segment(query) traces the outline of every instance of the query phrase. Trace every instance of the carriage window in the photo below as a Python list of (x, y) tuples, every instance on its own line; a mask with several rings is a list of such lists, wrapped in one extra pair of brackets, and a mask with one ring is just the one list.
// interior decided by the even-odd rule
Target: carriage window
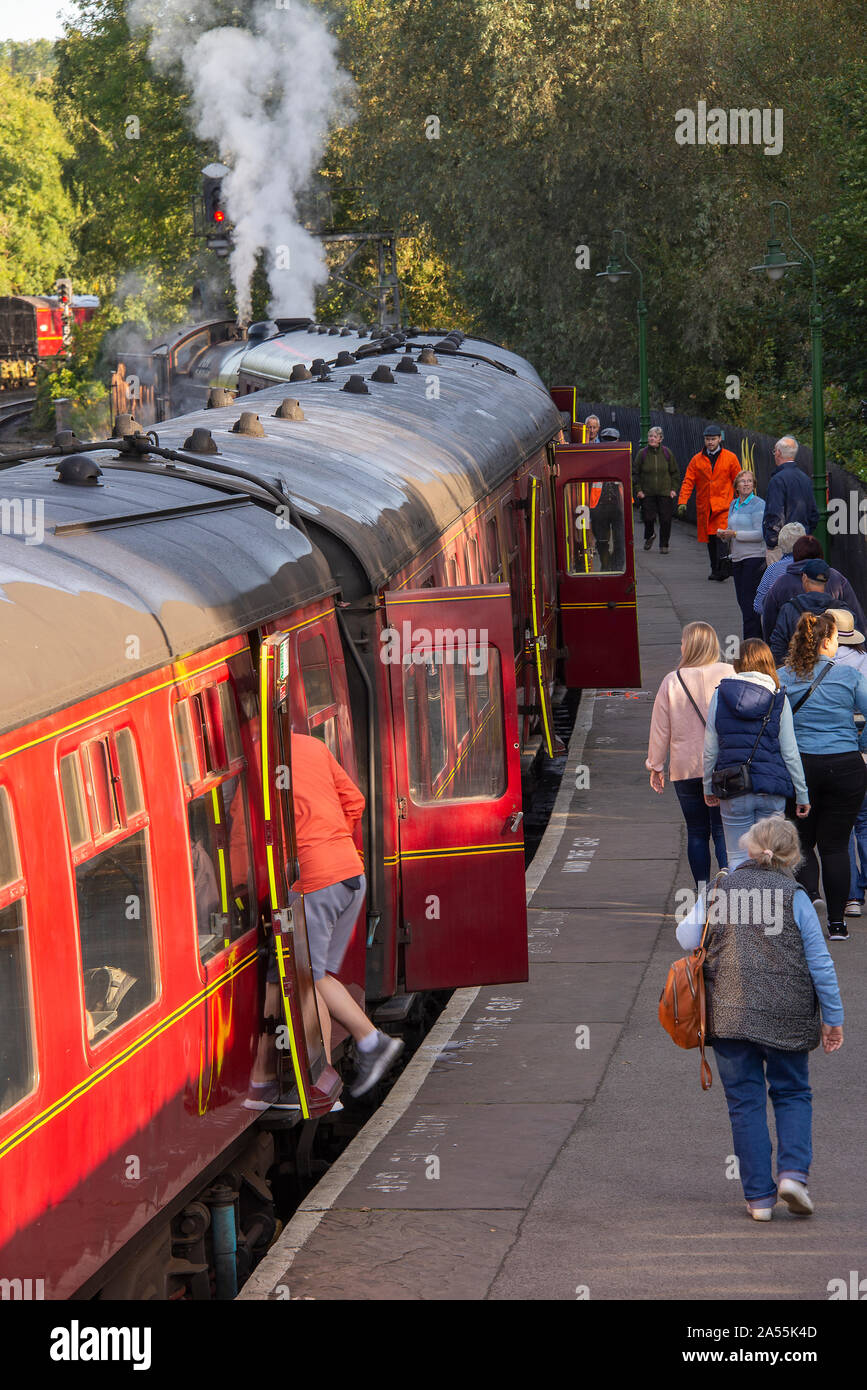
[(156, 980), (150, 891), (145, 829), (115, 843), (76, 867), (75, 874), (88, 1041), (95, 1044), (147, 1007), (156, 998)]
[(445, 583), (446, 587), (456, 587), (458, 583), (456, 557), (453, 555), (447, 558), (445, 569)]
[(618, 480), (581, 480), (570, 481), (564, 488), (567, 562), (569, 575), (589, 575), (603, 573), (624, 573), (626, 560), (623, 486)]
[(198, 779), (198, 767), (192, 728), (192, 720), (189, 701), (183, 699), (175, 705), (173, 713), (177, 742), (181, 760), (183, 781), (190, 784)]
[(496, 515), (488, 520), (486, 526), (487, 548), (491, 582), (501, 582), (503, 575), (498, 521)]
[(35, 1072), (30, 1001), (28, 960), (23, 903), (24, 888), (12, 824), (8, 793), (0, 787), (0, 899), (4, 904), (0, 909), (0, 1114), (26, 1096), (35, 1085)]
[(188, 829), (191, 851), (198, 941), (201, 960), (204, 964), (254, 925), (254, 896), (251, 891), (251, 859), (249, 823), (244, 778), (237, 774), (189, 801), (187, 809)]
[(323, 636), (317, 635), (299, 643), (299, 656), (307, 706), (308, 717), (324, 710), (335, 703), (333, 688), (330, 674), (327, 649)]
[(129, 729), (123, 729), (117, 732), (116, 744), (126, 812), (128, 817), (142, 813), (144, 809), (144, 801), (132, 734)]
[(83, 793), (77, 755), (71, 754), (60, 759), (60, 776), (70, 840), (73, 849), (87, 842), (91, 838), (85, 815)]
[[(496, 799), (506, 790), (506, 771), (500, 659), (496, 648), (481, 648), (466, 665), (455, 664), (448, 669), (455, 679), (445, 678), (442, 664), (428, 663), (422, 672), (415, 666), (406, 667), (404, 678), (404, 700), (411, 800), (420, 805), (441, 801)], [(445, 737), (444, 700), (452, 702), (459, 739), (462, 729), (470, 733), (469, 743), (460, 751), (452, 750), (448, 761)], [(466, 711), (470, 702), (477, 715), (471, 728)]]
[(235, 703), (229, 681), (219, 683), (218, 693), (228, 761), (232, 762), (242, 757), (242, 750)]

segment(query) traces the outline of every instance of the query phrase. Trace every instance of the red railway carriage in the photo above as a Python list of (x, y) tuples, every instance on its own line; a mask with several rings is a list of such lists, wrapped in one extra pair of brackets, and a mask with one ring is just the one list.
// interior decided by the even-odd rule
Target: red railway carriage
[[(45, 1296), (186, 1297), (228, 1296), (275, 1230), (266, 1181), (286, 1138), (243, 1104), (261, 1035), (264, 968), (270, 934), (280, 962), (288, 1044), (283, 1060), (307, 1125), (329, 1110), (341, 1081), (325, 1062), (295, 874), (289, 730), (321, 737), (366, 792), (361, 842), (370, 892), (340, 977), (369, 1007), (432, 988), (525, 978), (527, 963), (519, 759), (551, 734), (550, 697), (558, 646), (555, 535), (572, 527), (556, 485), (561, 418), (538, 380), (473, 357), (441, 357), (435, 395), (418, 372), (370, 373), (366, 391), (346, 390), (352, 371), (297, 386), (302, 407), (282, 405), (285, 387), (256, 394), (259, 427), (235, 405), (166, 424), (159, 439), (18, 464), (5, 472), (12, 524), (0, 533), (0, 1013), (0, 1280), (44, 1280)], [(227, 1214), (235, 1246), (228, 1270), (208, 1234)], [(601, 540), (583, 545), (596, 565)]]
[[(54, 296), (0, 296), (0, 387), (35, 385), (37, 368), (40, 362), (61, 356), (65, 352), (64, 317), (59, 297)], [(71, 319), (77, 323), (87, 322), (100, 306), (97, 296), (73, 296), (70, 306)]]

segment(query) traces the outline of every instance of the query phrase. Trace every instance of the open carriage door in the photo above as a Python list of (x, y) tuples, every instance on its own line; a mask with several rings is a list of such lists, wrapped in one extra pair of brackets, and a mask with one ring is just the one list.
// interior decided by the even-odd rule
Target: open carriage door
[(566, 750), (561, 742), (555, 739), (550, 693), (548, 640), (544, 625), (545, 613), (545, 560), (541, 524), (540, 489), (549, 486), (534, 477), (530, 477), (528, 499), (530, 523), (529, 551), (530, 555), (530, 634), (528, 643), (539, 704), (540, 724), (544, 747), (549, 757)]
[(631, 447), (627, 444), (555, 445), (555, 486), (558, 570), (563, 641), (568, 653), (565, 664), (566, 685), (587, 688), (598, 686), (626, 688), (641, 686), (632, 523), (631, 482)]
[(266, 638), (261, 644), (260, 685), (262, 785), (269, 900), (287, 1043), (282, 1052), (299, 1096), (304, 1119), (327, 1113), (341, 1091), (340, 1077), (326, 1062), (310, 960), (302, 895), (289, 886), (298, 878), (291, 786), (291, 751), (288, 695), (289, 637), (281, 633)]
[(394, 719), (405, 980), (408, 991), (526, 980), (528, 963), (519, 748), (510, 592), (506, 584), (459, 589), (429, 589), (385, 594), (387, 623), (381, 654), (389, 669)]

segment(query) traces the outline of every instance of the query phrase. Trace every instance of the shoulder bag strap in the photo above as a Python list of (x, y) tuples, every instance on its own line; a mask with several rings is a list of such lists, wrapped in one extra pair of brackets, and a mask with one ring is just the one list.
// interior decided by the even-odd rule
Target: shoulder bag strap
[(834, 662), (829, 661), (819, 674), (813, 681), (805, 693), (792, 707), (792, 714), (798, 711), (821, 682), (829, 672)]
[[(700, 1019), (699, 1044), (701, 1061), (700, 1066), (701, 1085), (703, 1090), (711, 1089), (712, 1082), (712, 1073), (705, 1056), (706, 1030), (706, 994), (703, 985), (698, 991)], [(699, 947), (700, 963), (702, 971), (706, 955), (705, 942), (709, 924), (711, 900), (711, 892), (709, 889), (707, 899), (706, 918)], [(728, 870), (724, 869), (719, 871), (715, 878), (713, 888), (714, 894), (718, 890), (721, 879), (727, 876)]]
[(748, 766), (750, 765), (759, 745), (762, 736), (773, 712), (774, 704), (773, 698), (771, 705), (767, 713), (763, 718), (759, 732), (754, 745), (750, 754), (744, 765)]
[(680, 670), (677, 670), (677, 678), (692, 706), (702, 723), (706, 729), (706, 721), (682, 677)]

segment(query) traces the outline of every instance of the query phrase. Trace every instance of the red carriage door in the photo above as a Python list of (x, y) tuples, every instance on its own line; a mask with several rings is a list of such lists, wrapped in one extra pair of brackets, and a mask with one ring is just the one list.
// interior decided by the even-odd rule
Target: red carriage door
[(380, 655), (389, 668), (394, 720), (405, 981), (408, 991), (526, 980), (528, 965), (519, 745), (510, 594), (506, 584), (462, 589), (426, 589), (385, 594), (387, 623)]
[(632, 523), (631, 482), (631, 446), (619, 444), (559, 445), (555, 446), (557, 551), (563, 640), (567, 650), (564, 675), (568, 686), (584, 688), (599, 686), (627, 688), (641, 686)]
[(327, 1113), (342, 1088), (338, 1075), (326, 1062), (310, 961), (302, 896), (290, 887), (298, 878), (291, 786), (291, 753), (288, 686), (290, 637), (287, 633), (267, 637), (260, 646), (260, 695), (262, 780), (269, 905), (288, 1045), (281, 1051), (288, 1064), (287, 1081), (298, 1089), (303, 1118)]
[[(548, 486), (547, 482), (540, 483), (536, 477), (530, 477), (528, 499), (530, 523), (530, 634), (527, 642), (539, 703), (540, 722), (544, 746), (550, 758), (555, 754), (554, 728), (549, 685), (550, 661), (545, 630), (545, 599), (550, 605), (552, 596), (546, 594), (546, 560), (542, 530), (543, 522), (541, 511), (541, 489)], [(545, 518), (550, 526), (550, 507)], [(558, 742), (558, 750), (564, 746)]]

